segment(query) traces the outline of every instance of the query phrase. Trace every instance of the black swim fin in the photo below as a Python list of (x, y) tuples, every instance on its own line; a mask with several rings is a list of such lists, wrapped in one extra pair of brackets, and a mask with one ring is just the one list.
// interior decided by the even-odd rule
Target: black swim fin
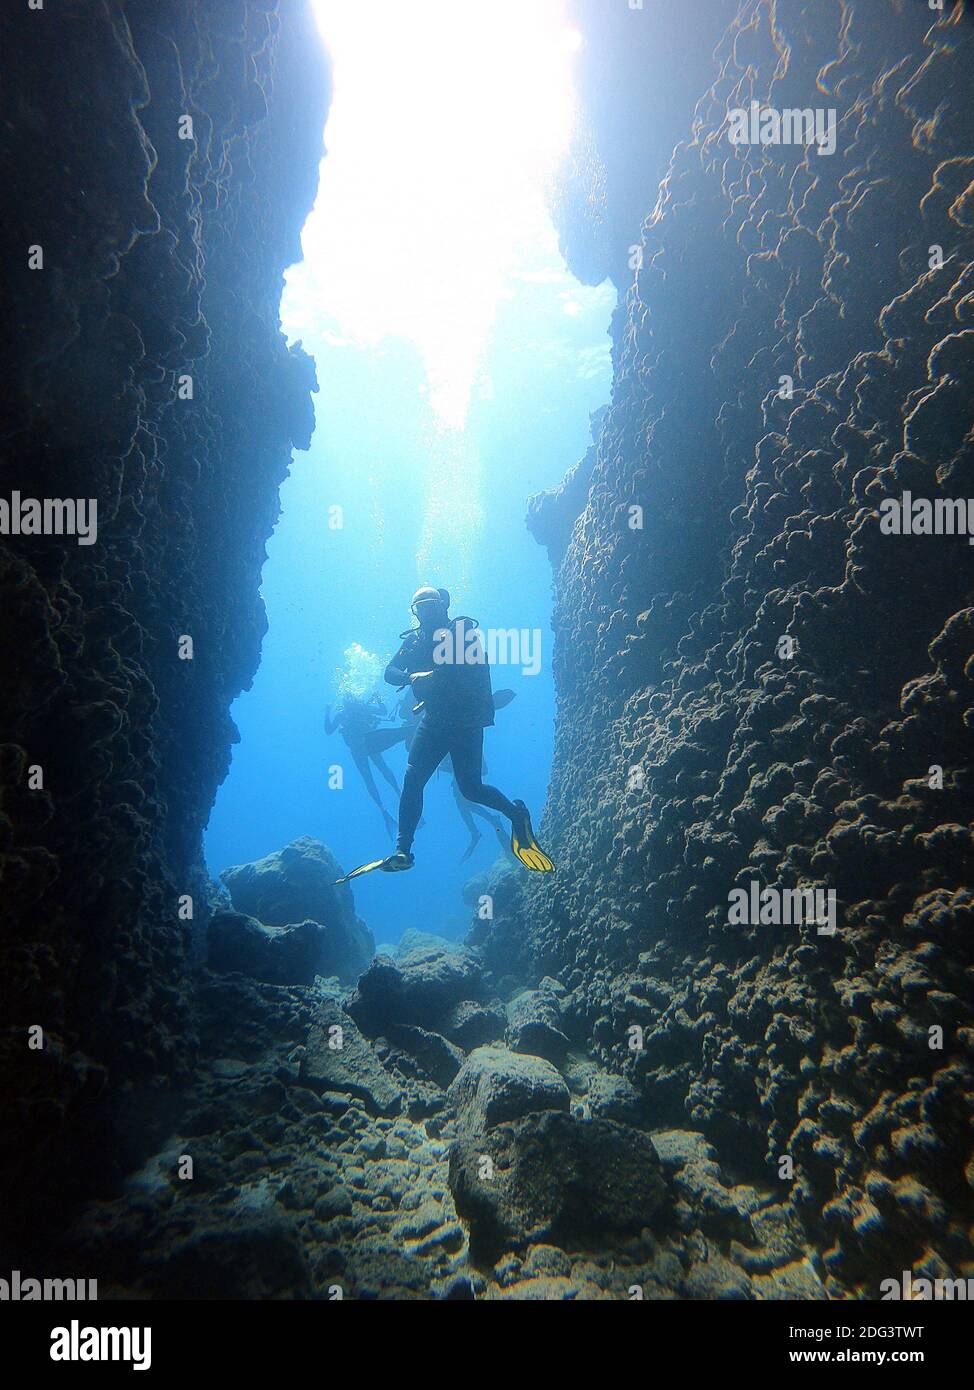
[(353, 869), (347, 874), (335, 881), (336, 885), (343, 884), (355, 878), (377, 870), (388, 872), (397, 872), (411, 869), (414, 865), (414, 856), (410, 853), (398, 852), (390, 856), (366, 863)]
[(517, 800), (513, 803), (518, 815), (512, 823), (511, 846), (512, 852), (527, 869), (541, 873), (553, 872), (555, 868), (554, 864), (541, 848), (534, 836), (528, 811), (523, 802)]

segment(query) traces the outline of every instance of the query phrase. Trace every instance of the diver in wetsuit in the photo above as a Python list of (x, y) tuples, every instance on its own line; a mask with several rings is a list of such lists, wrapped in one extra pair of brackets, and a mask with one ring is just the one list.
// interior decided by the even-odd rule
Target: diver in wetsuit
[[(529, 814), (522, 800), (509, 801), (498, 789), (483, 782), (483, 730), (493, 724), (495, 704), (486, 653), (475, 621), (467, 617), (450, 620), (448, 591), (424, 586), (413, 595), (412, 610), (419, 626), (401, 635), (402, 645), (385, 670), (385, 680), (403, 690), (408, 684), (422, 711), (418, 726), (406, 740), (409, 751), (400, 804), (396, 853), (363, 864), (336, 880), (339, 885), (375, 870), (395, 872), (413, 868), (412, 841), (422, 814), (424, 787), (448, 753), (461, 797), (502, 814), (511, 822), (510, 850), (525, 867), (536, 872), (553, 872), (554, 866), (534, 837)], [(498, 692), (497, 709), (513, 697), (507, 692)]]
[[(473, 817), (483, 821), (491, 827), (501, 844), (502, 850), (508, 848), (501, 821), (497, 815), (464, 797), (461, 792), (455, 775), (451, 775), (451, 789), (458, 812), (468, 833), (468, 843), (459, 862), (466, 862), (474, 852), (482, 837)], [(398, 710), (404, 744), (408, 753), (422, 717), (422, 709), (414, 709), (414, 697), (411, 692), (399, 703)], [(516, 696), (513, 690), (494, 691), (493, 702), (495, 711), (506, 706)], [(485, 759), (481, 767), (481, 775), (488, 770)]]
[(396, 833), (396, 823), (383, 804), (369, 765), (374, 764), (384, 779), (399, 796), (400, 788), (395, 776), (381, 755), (404, 739), (403, 728), (383, 729), (378, 726), (388, 717), (377, 695), (367, 702), (355, 696), (344, 695), (333, 717), (330, 705), (326, 708), (325, 729), (328, 736), (340, 731), (370, 797), (380, 810), (387, 830), (391, 836)]
[(419, 626), (404, 634), (402, 645), (385, 670), (385, 680), (401, 689), (408, 684), (422, 708), (420, 723), (411, 741), (400, 803), (396, 853), (380, 864), (385, 871), (405, 870), (413, 866), (412, 842), (422, 813), (424, 786), (449, 753), (457, 786), (462, 798), (506, 816), (512, 826), (511, 849), (526, 868), (549, 873), (554, 866), (536, 842), (525, 803), (509, 800), (500, 790), (482, 781), (484, 728), (494, 724), (494, 702), (486, 653), (474, 620), (466, 618), (449, 619), (449, 594), (444, 590), (425, 586), (414, 594), (411, 607)]

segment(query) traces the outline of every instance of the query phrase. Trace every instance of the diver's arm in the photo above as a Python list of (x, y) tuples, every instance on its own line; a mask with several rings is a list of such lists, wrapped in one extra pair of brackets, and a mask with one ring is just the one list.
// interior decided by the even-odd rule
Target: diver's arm
[(384, 677), (386, 682), (396, 687), (401, 688), (409, 684), (410, 678), (409, 672), (404, 669), (396, 667), (392, 661), (385, 670)]
[(331, 707), (327, 705), (325, 715), (325, 731), (328, 736), (332, 734), (339, 728), (339, 722), (337, 718), (333, 719), (331, 712)]
[(407, 648), (405, 642), (386, 667), (384, 674), (384, 678), (386, 682), (399, 688), (409, 685), (410, 679), (410, 673), (406, 666), (407, 654)]

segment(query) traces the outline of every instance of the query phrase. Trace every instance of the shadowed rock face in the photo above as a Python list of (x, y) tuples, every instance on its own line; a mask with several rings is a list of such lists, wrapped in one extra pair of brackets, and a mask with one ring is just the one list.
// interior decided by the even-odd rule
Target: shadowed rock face
[(568, 1111), (570, 1103), (568, 1087), (552, 1064), (540, 1056), (518, 1054), (504, 1047), (486, 1046), (474, 1050), (451, 1085), (449, 1096), (458, 1114), (460, 1131), (474, 1136), (481, 1135), (497, 1124), (517, 1119), (528, 1113), (550, 1110)]
[(230, 867), (219, 874), (236, 909), (254, 916), (269, 926), (283, 926), (305, 919), (323, 921), (352, 909), (352, 893), (348, 886), (335, 882), (343, 871), (334, 856), (325, 845), (311, 837), (303, 836), (282, 849), (251, 863)]
[(481, 993), (481, 975), (479, 963), (471, 953), (461, 949), (445, 949), (434, 947), (418, 947), (405, 953), (395, 961), (379, 955), (362, 975), (349, 1005), (349, 1011), (366, 1033), (373, 1036), (388, 1022), (437, 1027), (442, 1023), (448, 1024), (452, 1010), (463, 1001), (476, 1001)]
[(374, 1113), (397, 1112), (402, 1096), (394, 1081), (384, 1069), (354, 1023), (335, 1000), (326, 1000), (320, 1005), (315, 1025), (309, 1036), (305, 1057), (302, 1062), (302, 1076), (313, 1089), (343, 1092), (361, 1097)]
[[(570, 1245), (595, 1234), (599, 1240), (657, 1225), (668, 1193), (659, 1174), (659, 1161), (651, 1139), (638, 1131), (604, 1119), (580, 1124), (564, 1114), (549, 1109), (503, 1123), (484, 1134), (459, 1137), (450, 1154), (450, 1182), (458, 1213), (470, 1223), (472, 1249), (479, 1255), (493, 1255), (550, 1239)], [(485, 1163), (490, 1162), (490, 1179), (484, 1177)]]
[[(4, 905), (0, 971), (3, 1091), (6, 1101), (2, 1176), (33, 1220), (40, 1214), (29, 1193), (66, 1193), (80, 1180), (109, 1181), (113, 1155), (86, 1162), (82, 1122), (99, 1145), (107, 1136), (106, 1116), (126, 1086), (166, 1087), (185, 1079), (195, 1053), (185, 968), (189, 922), (178, 917), (180, 895), (194, 896), (194, 927), (206, 913), (199, 838), (236, 735), (227, 707), (254, 675), (265, 621), (257, 580), (293, 447), (307, 448), (313, 424), (314, 364), (298, 349), (289, 352), (277, 324), (283, 267), (300, 257), (299, 231), (314, 196), (329, 83), (307, 6), (297, 0), (246, 0), (231, 6), (191, 0), (70, 1), (41, 11), (5, 6), (0, 43), (15, 56), (5, 81), (4, 186), (17, 191), (6, 203), (1, 252), (9, 275), (10, 351), (2, 379), (0, 496), (96, 498), (98, 542), (82, 547), (64, 536), (0, 536), (0, 603), (5, 617), (0, 686), (0, 834)], [(26, 1029), (44, 1028), (45, 1049), (28, 1051)], [(192, 638), (193, 660), (180, 659), (180, 640)], [(27, 268), (31, 247), (42, 252), (43, 268)], [(29, 768), (42, 768), (43, 788), (29, 785)]]
[[(254, 673), (264, 624), (257, 579), (291, 450), (310, 441), (313, 365), (278, 333), (279, 285), (313, 195), (328, 86), (301, 0), (70, 0), (42, 11), (4, 7), (5, 99), (3, 258), (12, 282), (9, 362), (0, 379), (1, 495), (96, 498), (98, 543), (29, 536), (0, 538), (0, 749), (2, 1168), (13, 1223), (58, 1221), (57, 1199), (111, 1181), (155, 1131), (131, 1121), (134, 1102), (196, 1156), (199, 1178), (187, 1192), (171, 1144), (132, 1178), (135, 1194), (92, 1203), (62, 1238), (119, 1289), (163, 1296), (319, 1294), (341, 1277), (354, 1295), (451, 1296), (465, 1237), (447, 1193), (445, 1139), (455, 1138), (453, 1187), (488, 1248), (530, 1248), (491, 1270), (492, 1288), (544, 1273), (592, 1296), (624, 1296), (632, 1284), (689, 1297), (841, 1294), (920, 1262), (932, 1274), (969, 1272), (970, 1150), (972, 591), (965, 541), (881, 536), (875, 511), (904, 492), (945, 500), (971, 492), (974, 169), (970, 17), (891, 0), (745, 0), (696, 8), (577, 3), (584, 136), (567, 171), (561, 237), (578, 275), (626, 287), (616, 320), (614, 401), (573, 481), (534, 508), (535, 529), (556, 560), (559, 720), (548, 829), (562, 872), (524, 892), (510, 873), (497, 883), (494, 924), (478, 926), (484, 964), (426, 949), (374, 966), (355, 1002), (366, 1032), (343, 1058), (326, 1045), (338, 1006), (315, 988), (204, 974), (192, 1000), (181, 894), (205, 923), (199, 836), (236, 733), (226, 710)], [(573, 1114), (521, 1106), (485, 1137), (504, 1183), (486, 1192), (478, 1170), (484, 1139), (458, 1135), (445, 1103), (456, 1038), (496, 1032), (495, 979), (523, 982), (559, 974), (559, 1028), (597, 1053), (609, 1076), (569, 1058)], [(836, 108), (836, 152), (729, 144), (724, 113), (753, 100)], [(834, 889), (837, 931), (729, 922), (729, 892), (752, 885)], [(627, 1261), (598, 1268), (547, 1241), (605, 1243), (607, 1232), (634, 1238)], [(683, 1241), (656, 1243), (664, 1194), (649, 1140), (611, 1112), (672, 1130), (652, 1140)], [(512, 1090), (529, 1061), (514, 1052), (492, 1063), (476, 1104)], [(163, 1092), (187, 1087), (177, 1128)], [(28, 1027), (44, 1028), (44, 1050), (26, 1047)], [(712, 62), (711, 39), (737, 13)]]
[[(280, 977), (264, 970), (264, 945), (271, 947), (271, 955), (280, 955), (281, 945), (288, 957), (295, 932), (275, 933), (274, 928), (291, 928), (301, 923), (306, 952), (299, 947), (293, 962), (302, 961), (305, 971), (279, 981), (287, 983), (310, 983), (315, 973), (353, 983), (368, 966), (376, 952), (372, 933), (356, 915), (350, 887), (335, 883), (342, 870), (329, 849), (319, 841), (307, 836), (253, 863), (231, 867), (220, 875), (237, 913), (217, 913), (208, 930), (210, 968), (225, 970), (239, 969), (271, 981)], [(250, 917), (263, 925), (259, 933), (242, 929)]]
[[(876, 1289), (876, 1278), (925, 1258), (960, 1272), (970, 1258), (972, 1046), (971, 735), (974, 730), (974, 554), (963, 537), (882, 535), (878, 507), (907, 490), (932, 500), (973, 496), (974, 356), (974, 24), (969, 13), (863, 0), (842, 6), (793, 3), (744, 3), (717, 51), (716, 80), (689, 120), (658, 195), (653, 160), (632, 140), (624, 175), (643, 191), (641, 255), (614, 326), (614, 400), (600, 430), (586, 498), (542, 539), (575, 527), (554, 580), (559, 721), (545, 840), (563, 871), (529, 887), (490, 929), (529, 942), (536, 976), (552, 970), (570, 987), (569, 1014), (612, 1071), (624, 1070), (670, 1124), (690, 1124), (780, 1189), (841, 1287)], [(834, 154), (794, 145), (734, 146), (725, 114), (754, 100), (781, 108), (833, 107), (837, 122)], [(729, 922), (729, 893), (763, 887), (834, 889), (836, 929)], [(625, 25), (586, 28), (582, 90), (613, 64)], [(588, 98), (588, 137), (596, 153), (613, 144), (616, 117)], [(586, 241), (584, 197), (562, 207), (568, 254)], [(621, 81), (611, 101), (640, 112), (639, 96)], [(655, 22), (649, 8), (625, 16), (633, 34)]]
[(567, 13), (587, 41), (573, 70), (579, 106), (587, 118), (578, 124), (557, 188), (561, 243), (574, 272), (584, 283), (597, 284), (608, 276), (623, 291), (631, 281), (630, 256), (643, 220), (652, 207), (676, 142), (687, 138), (693, 107), (714, 78), (713, 49), (738, 10), (738, 0), (711, 0), (695, 7), (691, 18), (680, 5), (657, 6), (652, 0), (626, 0), (605, 5), (604, 0), (570, 0)]

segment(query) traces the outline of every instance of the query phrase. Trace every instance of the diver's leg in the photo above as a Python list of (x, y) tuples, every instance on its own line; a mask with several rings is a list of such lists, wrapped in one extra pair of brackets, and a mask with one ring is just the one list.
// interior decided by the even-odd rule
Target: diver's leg
[(393, 729), (378, 729), (370, 731), (365, 737), (364, 743), (367, 754), (387, 784), (395, 790), (397, 796), (401, 795), (401, 789), (397, 779), (382, 757), (383, 753), (397, 744), (404, 741), (404, 731), (401, 727)]
[(412, 742), (400, 799), (397, 844), (397, 852), (409, 854), (423, 808), (423, 793), (425, 786), (448, 751), (449, 738), (423, 721)]
[(368, 755), (365, 750), (359, 747), (351, 748), (353, 760), (369, 795), (373, 802), (382, 809), (382, 802), (376, 785), (373, 778)]
[(517, 814), (515, 807), (497, 788), (483, 782), (481, 770), (483, 759), (483, 728), (470, 728), (455, 732), (450, 741), (451, 757), (457, 784), (462, 796), (471, 801), (502, 814), (513, 822)]
[(354, 762), (370, 797), (381, 812), (387, 831), (394, 835), (396, 828), (395, 822), (383, 804), (379, 793), (373, 778), (367, 753), (363, 749), (357, 748), (351, 749)]
[(460, 793), (455, 777), (451, 778), (451, 787), (457, 808), (469, 836), (468, 844), (460, 862), (465, 862), (472, 854), (481, 838), (480, 832), (473, 820), (473, 815), (487, 815), (482, 810), (466, 800)]
[(397, 796), (401, 796), (401, 789), (397, 779), (391, 769), (389, 768), (380, 752), (374, 751), (371, 754), (371, 760), (377, 768), (384, 779), (396, 792)]
[[(498, 834), (503, 834), (503, 827), (495, 814), (474, 803), (467, 803), (470, 808), (471, 814), (481, 819), (492, 826)], [(486, 758), (481, 758), (481, 781), (485, 780), (484, 775), (488, 769)]]
[(472, 815), (485, 815), (486, 813), (466, 800), (461, 793), (454, 776), (451, 780), (451, 787), (456, 805), (460, 815), (469, 833), (473, 835), (478, 833), (476, 827), (473, 822)]
[(370, 755), (387, 751), (392, 747), (405, 740), (405, 730), (401, 725), (395, 728), (371, 730), (366, 736), (365, 740), (367, 749)]
[(460, 730), (451, 742), (450, 748), (456, 779), (462, 794), (470, 800), (486, 806), (505, 815), (511, 821), (511, 851), (527, 869), (538, 872), (552, 872), (555, 866), (538, 844), (535, 838), (526, 806), (521, 801), (511, 802), (497, 789), (482, 781), (482, 758), (483, 730)]

